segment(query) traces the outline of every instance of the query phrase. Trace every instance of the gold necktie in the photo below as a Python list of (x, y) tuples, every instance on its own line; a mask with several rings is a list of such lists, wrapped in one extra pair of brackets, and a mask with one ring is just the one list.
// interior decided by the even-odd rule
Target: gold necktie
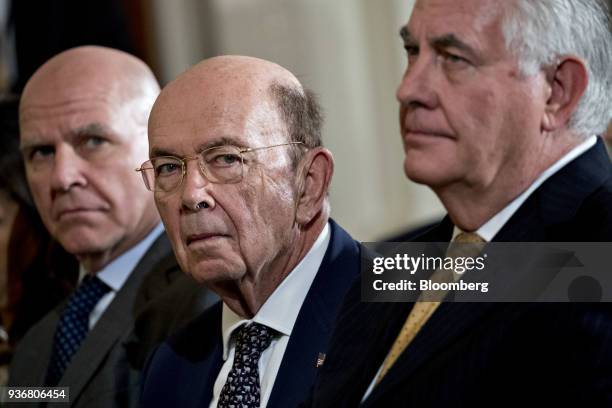
[[(380, 382), (404, 350), (405, 350), (428, 320), (433, 314), (441, 302), (439, 301), (426, 301), (427, 294), (422, 293), (412, 309), (390, 350), (384, 362), (380, 372), (376, 380), (376, 385)], [(477, 256), (483, 249), (485, 242), (477, 233), (468, 233), (462, 232), (450, 244), (446, 253), (446, 257), (455, 258), (462, 256), (467, 257)], [(432, 274), (431, 280), (437, 282), (449, 282), (454, 280), (448, 271), (439, 270)], [(434, 299), (441, 299), (445, 295), (436, 294)]]

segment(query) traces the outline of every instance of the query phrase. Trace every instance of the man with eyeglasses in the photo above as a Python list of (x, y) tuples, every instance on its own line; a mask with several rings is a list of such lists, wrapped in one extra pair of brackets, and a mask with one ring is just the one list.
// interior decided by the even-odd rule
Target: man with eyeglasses
[[(150, 110), (160, 88), (149, 68), (134, 56), (108, 48), (88, 46), (68, 50), (50, 59), (28, 81), (21, 99), (20, 112), (21, 146), (29, 185), (38, 210), (51, 235), (69, 252), (79, 259), (82, 278), (73, 294), (29, 331), (18, 347), (11, 366), (9, 385), (24, 387), (69, 387), (70, 406), (126, 407), (138, 405), (140, 371), (147, 348), (164, 339), (170, 332), (201, 312), (210, 294), (194, 291), (178, 268), (151, 195), (133, 169), (148, 156), (148, 148), (146, 124)], [(134, 331), (135, 317), (144, 312), (148, 318), (141, 330)], [(160, 305), (169, 303), (174, 307), (164, 310)]]
[(155, 103), (149, 122), (150, 159), (140, 167), (146, 186), (154, 192), (156, 202), (180, 265), (185, 272), (220, 295), (222, 301), (156, 350), (146, 368), (142, 400), (144, 406), (219, 407), (294, 407), (306, 397), (319, 367), (324, 361), (332, 325), (345, 292), (358, 274), (360, 246), (329, 217), (328, 191), (333, 171), (333, 156), (321, 143), (321, 114), (312, 94), (304, 88), (290, 72), (275, 64), (250, 57), (224, 56), (203, 61), (182, 75), (164, 89)]

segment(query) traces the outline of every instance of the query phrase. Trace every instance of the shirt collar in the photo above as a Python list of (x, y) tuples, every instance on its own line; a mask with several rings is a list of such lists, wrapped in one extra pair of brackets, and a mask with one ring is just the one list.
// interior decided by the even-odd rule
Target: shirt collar
[[(143, 256), (157, 238), (163, 233), (164, 229), (163, 224), (159, 223), (147, 236), (136, 245), (125, 252), (97, 272), (96, 276), (110, 287), (112, 291), (116, 292), (120, 290), (130, 274)], [(81, 264), (80, 267), (80, 281), (88, 273)]]
[(305, 298), (324, 258), (330, 239), (330, 231), (329, 224), (326, 224), (311, 248), (300, 262), (285, 278), (261, 307), (255, 316), (249, 320), (240, 316), (233, 311), (224, 303), (222, 311), (223, 357), (225, 361), (228, 357), (233, 331), (244, 324), (251, 322), (256, 322), (271, 328), (284, 335), (290, 336), (294, 325)]
[[(597, 143), (597, 136), (591, 136), (570, 151), (541, 174), (529, 187), (502, 210), (479, 228), (476, 233), (482, 237), (485, 241), (490, 242), (503, 227), (512, 216), (534, 191), (549, 178), (565, 166), (591, 148)], [(452, 240), (463, 231), (455, 226), (453, 232)]]

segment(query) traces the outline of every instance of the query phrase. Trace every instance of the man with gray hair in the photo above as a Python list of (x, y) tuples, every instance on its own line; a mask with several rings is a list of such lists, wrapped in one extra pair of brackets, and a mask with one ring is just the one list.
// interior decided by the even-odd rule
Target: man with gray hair
[[(594, 135), (603, 135), (612, 115), (612, 34), (605, 0), (417, 0), (411, 19), (401, 32), (409, 64), (396, 95), (400, 103), (400, 124), (405, 153), (404, 171), (411, 180), (430, 186), (446, 208), (449, 215), (438, 225), (415, 240), (426, 242), (468, 242), (483, 246), (490, 242), (612, 242), (612, 168), (602, 140)], [(356, 285), (347, 296), (332, 341), (331, 348), (316, 384), (310, 407), (500, 406), (612, 406), (612, 308), (609, 304), (463, 303), (425, 301), (410, 303), (360, 303), (360, 285)]]

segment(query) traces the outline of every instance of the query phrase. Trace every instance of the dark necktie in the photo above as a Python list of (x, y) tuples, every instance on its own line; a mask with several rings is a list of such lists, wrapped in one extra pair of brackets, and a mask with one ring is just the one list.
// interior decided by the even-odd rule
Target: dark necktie
[(235, 353), (233, 364), (219, 398), (218, 404), (218, 408), (260, 408), (260, 381), (258, 367), (259, 360), (264, 350), (269, 347), (275, 331), (265, 326), (257, 323), (253, 323), (247, 326), (242, 326), (237, 333)]
[(53, 351), (47, 374), (47, 378), (46, 382), (47, 386), (53, 386), (57, 385), (70, 361), (75, 352), (76, 352), (88, 333), (89, 327), (89, 315), (102, 296), (108, 292), (111, 288), (95, 276), (93, 277), (87, 276), (71, 296), (61, 315), (54, 337)]

